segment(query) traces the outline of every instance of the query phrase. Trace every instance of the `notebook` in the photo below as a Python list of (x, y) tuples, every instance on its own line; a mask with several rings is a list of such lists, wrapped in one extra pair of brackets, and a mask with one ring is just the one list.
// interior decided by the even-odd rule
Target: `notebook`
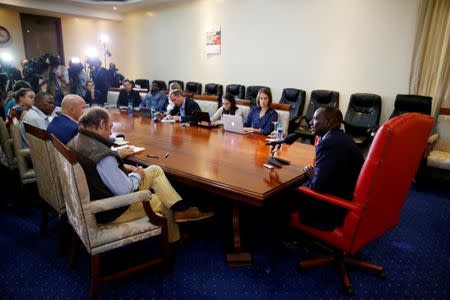
[(225, 131), (235, 132), (236, 133), (244, 134), (243, 127), (243, 120), (241, 116), (232, 115), (226, 114), (225, 113), (222, 117), (223, 125)]

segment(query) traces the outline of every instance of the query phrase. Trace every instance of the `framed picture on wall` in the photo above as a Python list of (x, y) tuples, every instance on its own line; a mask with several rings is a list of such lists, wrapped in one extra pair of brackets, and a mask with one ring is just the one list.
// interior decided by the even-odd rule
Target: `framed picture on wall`
[(220, 54), (221, 52), (221, 28), (219, 27), (212, 27), (206, 31), (206, 50), (207, 54)]

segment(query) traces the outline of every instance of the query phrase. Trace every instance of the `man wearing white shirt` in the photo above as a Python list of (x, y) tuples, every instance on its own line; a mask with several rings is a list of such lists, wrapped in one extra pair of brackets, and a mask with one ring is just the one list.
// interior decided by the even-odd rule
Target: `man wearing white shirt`
[(40, 92), (35, 96), (34, 104), (30, 110), (28, 110), (23, 119), (23, 123), (24, 122), (44, 130), (46, 130), (50, 122), (49, 117), (55, 109), (53, 96), (46, 92)]

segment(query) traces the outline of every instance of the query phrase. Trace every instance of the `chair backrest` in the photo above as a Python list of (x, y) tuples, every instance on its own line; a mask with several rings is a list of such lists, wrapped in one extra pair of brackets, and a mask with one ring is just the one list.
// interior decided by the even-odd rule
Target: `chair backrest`
[(5, 154), (8, 165), (8, 168), (13, 169), (17, 167), (17, 163), (14, 152), (13, 145), (13, 141), (9, 134), (5, 121), (1, 117), (0, 120), (0, 140), (2, 148)]
[(415, 113), (408, 113), (387, 121), (379, 128), (377, 132), (359, 176), (357, 182), (352, 203), (357, 206), (356, 210), (348, 214), (344, 223), (343, 232), (349, 242), (345, 250), (353, 254), (364, 245), (374, 240), (393, 227), (398, 223), (401, 210), (424, 152), (430, 132), (433, 126), (433, 117)]
[(245, 87), (244, 85), (236, 84), (230, 84), (226, 86), (226, 88), (225, 92), (228, 92), (234, 95), (236, 99), (245, 99)]
[(21, 122), (15, 120), (13, 124), (10, 125), (12, 139), (13, 139), (14, 150), (15, 154), (20, 177), (22, 184), (31, 183), (36, 182), (35, 172), (27, 158), (25, 158), (29, 156), (29, 148), (24, 147), (24, 142), (21, 130), (23, 130)]
[(218, 98), (217, 96), (213, 96), (196, 94), (194, 95), (193, 96), (193, 100), (196, 101), (200, 108), (202, 112), (208, 112), (209, 116), (212, 117), (217, 110), (218, 108)]
[(150, 83), (148, 79), (136, 79), (135, 82), (135, 84), (139, 85), (142, 88), (140, 89), (145, 89), (149, 90), (150, 88)]
[(180, 86), (183, 91), (184, 89), (184, 82), (179, 80), (170, 80), (168, 83), (169, 87), (172, 82), (177, 82)]
[(437, 140), (435, 145), (434, 146), (434, 150), (436, 150), (446, 152), (450, 152), (450, 115), (439, 115), (438, 118), (436, 126), (436, 132), (438, 135), (438, 140)]
[(245, 99), (251, 100), (250, 101), (252, 106), (255, 105), (256, 105), (256, 98), (258, 93), (261, 88), (268, 88), (270, 91), (270, 88), (265, 86), (248, 86), (246, 92)]
[(96, 220), (93, 213), (84, 213), (83, 205), (90, 203), (90, 196), (87, 182), (84, 171), (76, 159), (76, 154), (55, 137), (56, 136), (50, 135), (55, 149), (55, 154), (59, 176), (61, 180), (61, 184), (65, 201), (67, 215), (69, 222), (77, 233), (89, 253), (91, 250), (90, 228), (96, 228), (97, 226)]
[(310, 99), (305, 116), (307, 122), (311, 121), (314, 113), (318, 108), (328, 106), (333, 106), (337, 108), (339, 107), (339, 92), (335, 91), (327, 90), (312, 90)]
[(283, 132), (286, 134), (288, 132), (290, 116), (290, 106), (289, 104), (281, 103), (272, 103), (272, 108), (277, 112), (278, 116), (278, 117), (277, 121), (283, 125)]
[(153, 80), (153, 82), (156, 82), (158, 84), (161, 91), (165, 91), (168, 90), (167, 86), (165, 81), (159, 80)]
[(198, 82), (187, 82), (186, 85), (185, 92), (190, 93), (197, 94), (201, 94), (202, 92), (202, 84)]
[(26, 123), (24, 123), (27, 139), (29, 145), (35, 171), (39, 194), (41, 198), (60, 214), (65, 214), (65, 206), (62, 189), (55, 158), (55, 150), (47, 131), (38, 128)]
[(431, 115), (432, 101), (432, 97), (426, 96), (414, 95), (402, 94), (398, 94), (394, 102), (394, 109), (390, 117), (391, 118), (402, 114), (408, 112), (415, 112), (424, 114)]
[(352, 127), (358, 128), (365, 129), (375, 128), (379, 123), (381, 111), (381, 97), (375, 94), (361, 93), (357, 93), (351, 95), (347, 111), (344, 118), (344, 122), (346, 127), (346, 132), (351, 134)]
[(204, 94), (207, 95), (217, 95), (220, 99), (223, 95), (223, 86), (219, 84), (215, 83), (209, 83), (205, 84)]
[(246, 119), (250, 111), (250, 101), (245, 99), (236, 99), (236, 104), (239, 109), (242, 110), (244, 120)]
[(303, 90), (292, 88), (287, 88), (283, 89), (281, 98), (279, 102), (280, 103), (289, 104), (290, 106), (290, 120), (294, 119), (302, 115), (304, 108), (305, 100), (306, 96), (306, 92)]

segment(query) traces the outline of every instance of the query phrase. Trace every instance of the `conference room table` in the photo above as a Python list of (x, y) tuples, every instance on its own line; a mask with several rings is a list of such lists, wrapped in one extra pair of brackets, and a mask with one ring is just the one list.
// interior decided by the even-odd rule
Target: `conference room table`
[(145, 118), (138, 113), (131, 116), (125, 112), (114, 109), (110, 109), (113, 119), (113, 134), (124, 134), (127, 141), (132, 145), (145, 148), (145, 150), (132, 156), (127, 160), (146, 166), (152, 164), (158, 164), (171, 179), (195, 188), (220, 195), (232, 202), (233, 246), (232, 252), (227, 254), (227, 260), (230, 266), (245, 265), (251, 263), (251, 252), (244, 252), (241, 248), (241, 241), (239, 211), (243, 202), (254, 206), (262, 206), (264, 201), (285, 189), (306, 180), (302, 167), (312, 164), (314, 157), (314, 146), (298, 143), (283, 146), (276, 156), (290, 161), (289, 165), (269, 169), (263, 166), (270, 155), (271, 147), (266, 145), (268, 137), (256, 133), (246, 135), (224, 131), (222, 127), (207, 128), (195, 126), (184, 126), (179, 123), (168, 123), (154, 122), (149, 118)]

